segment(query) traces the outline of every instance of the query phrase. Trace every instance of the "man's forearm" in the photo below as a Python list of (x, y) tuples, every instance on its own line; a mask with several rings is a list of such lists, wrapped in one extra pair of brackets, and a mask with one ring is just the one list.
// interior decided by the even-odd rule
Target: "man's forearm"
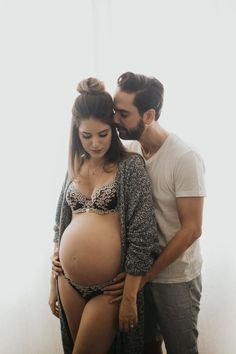
[(191, 230), (186, 228), (181, 228), (176, 234), (175, 236), (168, 244), (162, 252), (159, 257), (154, 263), (152, 267), (147, 276), (150, 282), (159, 272), (160, 272), (172, 263), (188, 249), (192, 244), (200, 235), (201, 234), (197, 235)]

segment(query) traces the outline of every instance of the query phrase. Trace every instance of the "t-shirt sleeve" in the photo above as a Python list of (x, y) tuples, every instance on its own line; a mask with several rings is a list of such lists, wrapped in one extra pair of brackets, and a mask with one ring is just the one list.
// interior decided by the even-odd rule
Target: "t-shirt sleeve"
[(206, 196), (205, 180), (204, 176), (205, 172), (205, 167), (201, 156), (194, 151), (190, 150), (180, 157), (177, 162), (174, 171), (174, 177), (175, 191), (176, 197), (202, 197)]

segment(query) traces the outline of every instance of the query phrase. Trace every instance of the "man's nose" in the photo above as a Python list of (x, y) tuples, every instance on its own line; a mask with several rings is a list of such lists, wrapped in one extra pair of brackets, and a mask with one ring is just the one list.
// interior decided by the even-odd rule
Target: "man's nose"
[(115, 112), (114, 117), (114, 122), (119, 125), (120, 123), (120, 116), (119, 112)]

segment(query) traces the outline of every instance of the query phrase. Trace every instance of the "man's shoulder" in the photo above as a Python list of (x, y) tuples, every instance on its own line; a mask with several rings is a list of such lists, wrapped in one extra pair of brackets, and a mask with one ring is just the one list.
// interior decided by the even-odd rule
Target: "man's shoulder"
[(172, 133), (170, 136), (169, 151), (175, 155), (175, 159), (177, 163), (178, 159), (188, 159), (192, 157), (192, 158), (197, 156), (200, 159), (202, 159), (200, 154), (197, 149), (192, 143), (187, 141), (176, 135)]
[(140, 143), (138, 141), (134, 140), (122, 140), (122, 142), (127, 149), (132, 152), (136, 152), (139, 153), (140, 151)]
[(192, 149), (190, 144), (185, 140), (181, 137), (173, 133), (172, 132), (169, 136), (169, 145), (171, 146), (175, 146), (175, 150), (176, 148), (179, 152), (183, 152), (184, 153), (191, 150)]

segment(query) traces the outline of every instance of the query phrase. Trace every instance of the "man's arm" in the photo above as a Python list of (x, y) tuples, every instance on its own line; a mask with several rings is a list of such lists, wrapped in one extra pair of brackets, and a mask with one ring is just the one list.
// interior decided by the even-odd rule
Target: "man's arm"
[(157, 274), (172, 263), (184, 252), (201, 236), (203, 205), (204, 197), (181, 197), (176, 199), (177, 209), (181, 227), (180, 229), (162, 252), (159, 257), (155, 262), (147, 275), (143, 277), (142, 286), (146, 283), (153, 280)]
[[(202, 220), (204, 197), (180, 197), (175, 199), (176, 201), (178, 214), (181, 226), (179, 230), (173, 238), (168, 244), (154, 263), (151, 269), (142, 279), (141, 288), (148, 282), (152, 281), (156, 276), (161, 271), (172, 263), (184, 252), (201, 236)], [(104, 293), (109, 294), (115, 296), (111, 302), (120, 301), (123, 290), (124, 283), (125, 273), (121, 273), (117, 278), (118, 283), (104, 288)]]

